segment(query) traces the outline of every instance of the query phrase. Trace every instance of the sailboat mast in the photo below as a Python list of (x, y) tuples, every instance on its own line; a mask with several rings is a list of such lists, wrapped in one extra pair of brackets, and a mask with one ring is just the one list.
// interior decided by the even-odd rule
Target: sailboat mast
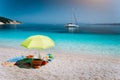
[(73, 18), (74, 16), (75, 24), (79, 25), (78, 24), (78, 23), (76, 15), (73, 8), (72, 7)]

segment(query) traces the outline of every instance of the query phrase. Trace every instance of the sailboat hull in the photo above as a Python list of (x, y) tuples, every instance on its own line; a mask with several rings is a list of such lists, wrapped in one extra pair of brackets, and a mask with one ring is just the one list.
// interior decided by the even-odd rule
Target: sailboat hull
[(67, 31), (70, 32), (79, 32), (79, 25), (73, 24), (68, 24), (65, 26)]

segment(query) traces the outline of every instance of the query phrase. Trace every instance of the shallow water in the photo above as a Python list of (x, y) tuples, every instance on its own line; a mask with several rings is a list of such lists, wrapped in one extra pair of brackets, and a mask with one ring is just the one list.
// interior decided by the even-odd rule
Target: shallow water
[(19, 48), (23, 48), (20, 45), (21, 42), (28, 37), (32, 35), (46, 35), (50, 37), (55, 41), (56, 45), (57, 46), (52, 49), (56, 50), (62, 50), (64, 54), (64, 52), (68, 52), (82, 54), (80, 53), (93, 54), (108, 55), (119, 56), (120, 54), (120, 25), (81, 25), (79, 33), (72, 33), (66, 32), (64, 25), (60, 24), (55, 25), (51, 24), (24, 24), (20, 25), (1, 25), (0, 28), (0, 47), (6, 46), (8, 47)]

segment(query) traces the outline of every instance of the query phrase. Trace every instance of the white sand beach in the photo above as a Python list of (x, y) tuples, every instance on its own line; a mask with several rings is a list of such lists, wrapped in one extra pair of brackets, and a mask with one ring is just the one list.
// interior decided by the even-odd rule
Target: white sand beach
[[(20, 68), (16, 66), (12, 67), (5, 67), (1, 65), (0, 66), (0, 80), (120, 80), (120, 60), (119, 58), (99, 56), (88, 55), (70, 54), (57, 54), (57, 52), (54, 52), (53, 54), (55, 58), (54, 60), (46, 65), (41, 67), (38, 69), (30, 69)], [(26, 51), (20, 49), (4, 48), (0, 48), (0, 63), (4, 62), (5, 61), (10, 58), (17, 56), (26, 55), (30, 54), (30, 52), (26, 50)], [(31, 53), (32, 55), (32, 50)]]

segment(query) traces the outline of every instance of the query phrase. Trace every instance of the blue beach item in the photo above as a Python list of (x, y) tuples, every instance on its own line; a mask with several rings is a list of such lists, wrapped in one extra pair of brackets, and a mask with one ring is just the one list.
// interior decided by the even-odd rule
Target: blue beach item
[(20, 57), (15, 57), (7, 60), (7, 62), (18, 62), (16, 61), (21, 60), (27, 57), (23, 56), (18, 56)]

